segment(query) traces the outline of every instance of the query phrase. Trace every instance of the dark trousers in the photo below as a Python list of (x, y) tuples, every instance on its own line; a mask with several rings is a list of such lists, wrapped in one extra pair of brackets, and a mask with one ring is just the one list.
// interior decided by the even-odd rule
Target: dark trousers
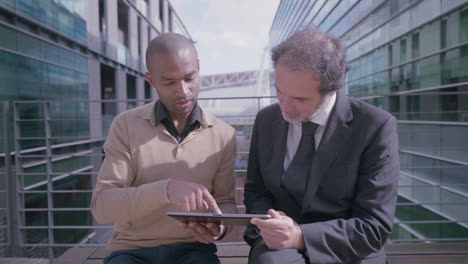
[(310, 264), (309, 260), (303, 253), (299, 251), (294, 249), (274, 250), (269, 249), (263, 241), (262, 239), (257, 239), (254, 244), (250, 251), (249, 256), (249, 264), (302, 264)]
[[(250, 251), (249, 256), (249, 264), (306, 264), (323, 263), (319, 260), (307, 257), (304, 252), (292, 249), (276, 250), (272, 250), (268, 248), (265, 244), (262, 239), (258, 239), (254, 243)], [(386, 260), (386, 254), (381, 255), (377, 256), (360, 260), (357, 260), (346, 264), (383, 264), (388, 263)]]
[(104, 259), (104, 264), (158, 264), (162, 263), (167, 264), (218, 264), (220, 263), (216, 253), (217, 249), (214, 244), (188, 243), (189, 244), (171, 245), (165, 245), (157, 247), (139, 249), (125, 250), (114, 252)]

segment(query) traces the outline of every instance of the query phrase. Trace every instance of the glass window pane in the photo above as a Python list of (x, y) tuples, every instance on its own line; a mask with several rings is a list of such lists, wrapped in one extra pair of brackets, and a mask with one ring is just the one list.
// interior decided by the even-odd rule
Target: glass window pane
[(58, 64), (62, 63), (60, 61), (60, 52), (61, 48), (58, 47), (47, 43), (45, 43), (43, 44), (44, 54), (44, 58), (48, 61), (53, 62)]
[(14, 10), (15, 8), (15, 0), (0, 0), (0, 4), (5, 6), (9, 8)]
[(56, 30), (58, 30), (58, 21), (57, 12), (59, 9), (56, 2), (53, 0), (41, 0), (38, 4), (38, 11), (36, 11), (40, 14), (38, 18), (42, 22), (52, 28)]
[(413, 89), (418, 88), (424, 88), (437, 86), (441, 84), (441, 66), (439, 60), (440, 55), (437, 55), (418, 61), (414, 63), (413, 72), (414, 78), (412, 79)]
[(75, 68), (75, 57), (76, 57), (75, 53), (69, 51), (64, 49), (60, 49), (60, 64), (66, 66), (73, 68)]
[(388, 85), (388, 76), (387, 72), (382, 72), (384, 73), (380, 73), (373, 75), (373, 88), (375, 94), (385, 94), (389, 92)]
[(420, 44), (419, 31), (415, 31), (411, 36), (411, 48), (412, 58), (414, 59), (419, 57), (420, 55)]
[(17, 56), (18, 61), (17, 72), (17, 76), (19, 77), (16, 82), (16, 86), (18, 90), (18, 98), (21, 100), (35, 100), (39, 99), (41, 95), (42, 71), (41, 63), (35, 60), (20, 56)]
[(0, 25), (0, 37), (1, 35), (0, 42), (0, 47), (9, 49), (14, 50), (16, 50), (16, 37), (17, 33), (15, 31)]
[(42, 58), (43, 58), (42, 51), (42, 43), (41, 41), (37, 39), (21, 33), (18, 33), (17, 44), (17, 48), (18, 52), (30, 55), (35, 57)]
[(435, 52), (436, 52), (441, 49), (440, 48), (440, 20), (438, 20), (434, 22), (426, 25), (421, 29), (419, 39), (420, 37), (420, 51), (422, 56)]
[(450, 51), (445, 54), (445, 58), (442, 71), (443, 77), (443, 84), (450, 84), (455, 83), (464, 82), (468, 81), (468, 46), (466, 46), (461, 48)]
[(35, 11), (37, 7), (37, 0), (17, 0), (16, 3), (16, 7), (18, 12), (30, 18), (35, 18)]
[(17, 82), (16, 71), (18, 56), (8, 53), (9, 52), (0, 51), (0, 80), (2, 80), (0, 83), (0, 100), (7, 100), (16, 99), (17, 93), (17, 89), (12, 88), (16, 86)]
[(466, 7), (460, 11), (460, 17), (459, 36), (459, 42), (463, 42), (468, 41), (468, 7)]

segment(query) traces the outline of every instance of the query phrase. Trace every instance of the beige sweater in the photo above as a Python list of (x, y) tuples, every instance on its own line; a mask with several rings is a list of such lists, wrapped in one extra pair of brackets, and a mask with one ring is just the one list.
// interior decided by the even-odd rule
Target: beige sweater
[(177, 225), (177, 221), (167, 216), (166, 211), (181, 211), (168, 201), (166, 189), (170, 179), (183, 180), (202, 184), (211, 192), (224, 214), (236, 212), (234, 196), (234, 162), (236, 154), (236, 141), (234, 129), (202, 109), (202, 120), (200, 128), (193, 131), (179, 144), (169, 133), (162, 124), (155, 125), (155, 102), (151, 103), (119, 114), (114, 120), (104, 145), (106, 155), (99, 173), (91, 204), (92, 213), (99, 223), (116, 223), (113, 236), (106, 249), (113, 251), (136, 248), (152, 247), (167, 244), (191, 242), (195, 241), (192, 235)]

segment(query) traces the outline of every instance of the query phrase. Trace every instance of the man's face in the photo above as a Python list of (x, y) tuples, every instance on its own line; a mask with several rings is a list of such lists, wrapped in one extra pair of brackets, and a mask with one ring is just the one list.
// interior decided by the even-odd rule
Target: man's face
[(146, 78), (156, 89), (161, 101), (165, 106), (170, 116), (179, 115), (186, 115), (192, 112), (197, 99), (200, 86), (199, 71), (199, 63), (196, 53), (193, 49), (187, 48), (175, 53), (164, 54), (162, 53), (156, 53), (151, 56), (149, 65), (150, 65), (149, 73), (146, 73)]
[(316, 80), (314, 73), (310, 72), (292, 71), (286, 66), (277, 63), (275, 70), (275, 84), (277, 92), (277, 96), (284, 119), (289, 122), (294, 123), (300, 123), (306, 120), (311, 115), (316, 112), (323, 100), (323, 96), (320, 92), (320, 81)]

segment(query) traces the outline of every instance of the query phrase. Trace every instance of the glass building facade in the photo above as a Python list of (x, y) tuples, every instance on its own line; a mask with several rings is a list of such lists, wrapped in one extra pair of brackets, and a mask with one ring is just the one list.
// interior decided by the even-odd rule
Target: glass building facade
[(72, 1), (68, 0), (43, 0), (39, 1), (35, 0), (0, 0), (0, 4), (16, 12), (20, 15), (30, 18), (37, 21), (54, 30), (82, 43), (86, 43), (87, 39), (86, 21), (87, 1), (85, 0), (76, 0)]
[[(0, 256), (49, 257), (58, 256), (70, 245), (87, 244), (99, 241), (100, 229), (93, 229), (95, 223), (89, 210), (92, 189), (102, 156), (101, 146), (111, 121), (116, 114), (124, 110), (135, 107), (155, 97), (154, 89), (145, 81), (144, 52), (150, 40), (162, 32), (175, 31), (191, 38), (170, 2), (166, 0), (0, 0), (0, 103), (8, 102), (8, 107), (1, 109), (0, 140)], [(120, 103), (126, 100), (134, 101)]]
[(392, 236), (393, 241), (410, 240), (425, 241), (468, 240), (468, 142), (466, 138), (468, 128), (468, 0), (328, 0), (304, 1), (282, 0), (280, 4), (270, 31), (270, 46), (276, 45), (301, 28), (314, 26), (345, 41), (350, 68), (347, 79), (346, 90), (349, 95), (382, 108), (393, 114), (398, 119), (399, 127), (401, 168), (399, 194), (394, 232)]

